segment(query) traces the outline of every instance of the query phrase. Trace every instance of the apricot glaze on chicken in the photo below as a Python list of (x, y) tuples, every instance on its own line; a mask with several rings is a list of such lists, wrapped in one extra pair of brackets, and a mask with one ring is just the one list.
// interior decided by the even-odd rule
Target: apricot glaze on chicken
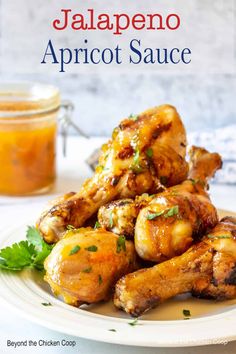
[(116, 235), (110, 232), (101, 229), (97, 230), (89, 228), (82, 228), (77, 230), (75, 229), (68, 231), (62, 240), (57, 243), (50, 254), (45, 261), (44, 265), (46, 272), (45, 279), (50, 285), (53, 292), (57, 295), (61, 295), (66, 303), (76, 306), (86, 303), (94, 303), (103, 300), (107, 300), (111, 296), (113, 288), (117, 280), (122, 276), (137, 269), (136, 259), (136, 255), (133, 243), (130, 241), (126, 241), (124, 237)]
[(196, 244), (183, 254), (148, 269), (142, 269), (127, 275), (120, 279), (116, 285), (114, 301), (115, 305), (133, 316), (139, 316), (150, 309), (155, 307), (166, 300), (179, 294), (190, 292), (194, 295), (200, 297), (219, 300), (236, 298), (236, 218), (230, 217), (225, 217), (217, 224), (215, 228), (204, 237), (201, 242)]
[[(167, 189), (163, 192), (156, 195), (152, 195), (144, 194), (133, 199), (121, 199), (107, 204), (101, 207), (98, 212), (98, 220), (101, 226), (106, 229), (129, 238), (133, 238), (135, 233), (135, 244), (137, 252), (141, 258), (151, 261), (159, 262), (180, 254), (184, 252), (200, 234), (206, 232), (207, 228), (212, 228), (218, 220), (216, 211), (210, 200), (206, 191), (207, 187), (207, 182), (221, 166), (221, 160), (219, 155), (215, 153), (210, 153), (206, 150), (201, 148), (193, 147), (189, 150), (190, 160), (190, 166), (189, 179), (185, 181), (181, 184)], [(136, 218), (137, 224), (135, 229)]]
[(114, 130), (112, 137), (102, 148), (102, 153), (99, 160), (99, 164), (93, 177), (86, 181), (79, 192), (62, 202), (57, 203), (51, 208), (43, 213), (37, 224), (38, 228), (46, 241), (50, 243), (57, 242), (62, 236), (65, 231), (68, 224), (72, 225), (77, 228), (83, 226), (84, 222), (97, 212), (100, 206), (113, 200), (120, 198), (131, 198), (146, 192), (151, 193), (155, 193), (162, 188), (162, 183), (166, 186), (176, 185), (186, 179), (188, 171), (188, 165), (185, 160), (186, 148), (186, 136), (185, 129), (179, 116), (174, 107), (167, 105), (163, 105), (146, 111), (136, 116), (132, 116), (122, 121), (118, 127)]
[(208, 194), (205, 189), (207, 185), (207, 179), (214, 175), (215, 171), (220, 168), (222, 163), (220, 156), (216, 153), (210, 153), (206, 150), (201, 148), (192, 147), (190, 153), (192, 164), (190, 175), (190, 179), (177, 186), (169, 188), (164, 192), (159, 194), (149, 203), (147, 207), (143, 208), (138, 215), (135, 227), (135, 247), (138, 254), (142, 259), (159, 263), (185, 252), (192, 244), (196, 240), (210, 229), (214, 227), (218, 221), (217, 211), (211, 202)]

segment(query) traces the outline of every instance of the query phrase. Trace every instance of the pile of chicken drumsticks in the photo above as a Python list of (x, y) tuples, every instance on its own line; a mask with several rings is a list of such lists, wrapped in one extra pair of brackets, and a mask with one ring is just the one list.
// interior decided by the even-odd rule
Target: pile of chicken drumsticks
[(182, 293), (190, 293), (194, 296), (222, 300), (236, 297), (236, 219), (230, 216), (219, 220), (216, 209), (211, 202), (208, 192), (208, 181), (222, 165), (221, 157), (216, 153), (211, 153), (203, 148), (190, 147), (188, 153), (189, 163), (186, 159), (186, 132), (180, 117), (175, 108), (169, 105), (162, 105), (125, 119), (114, 130), (111, 139), (102, 147), (98, 165), (92, 178), (86, 180), (79, 192), (67, 194), (53, 202), (42, 214), (37, 223), (37, 227), (46, 242), (56, 244), (45, 262), (46, 273), (45, 278), (55, 295), (61, 295), (66, 303), (76, 306), (107, 300), (113, 296), (115, 306), (134, 316), (138, 316), (168, 299)]

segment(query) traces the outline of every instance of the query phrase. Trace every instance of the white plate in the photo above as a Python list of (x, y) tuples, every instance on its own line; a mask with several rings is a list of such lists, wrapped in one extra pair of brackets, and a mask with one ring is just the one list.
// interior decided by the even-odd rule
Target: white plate
[[(236, 339), (236, 300), (218, 302), (194, 299), (187, 296), (180, 296), (161, 305), (140, 318), (136, 326), (130, 326), (129, 323), (134, 320), (114, 307), (111, 302), (90, 306), (85, 306), (79, 309), (65, 304), (53, 296), (38, 271), (26, 271), (16, 273), (4, 271), (0, 272), (0, 296), (2, 301), (29, 320), (51, 329), (67, 334), (99, 341), (128, 345), (158, 347), (173, 347), (192, 346), (222, 343)], [(1, 235), (0, 249), (1, 248), (25, 238), (25, 225), (33, 223), (26, 222), (22, 224), (5, 230)], [(183, 320), (183, 309), (189, 309), (192, 315), (190, 320)], [(43, 306), (42, 302), (50, 302), (53, 306)], [(116, 329), (115, 333), (109, 329)]]

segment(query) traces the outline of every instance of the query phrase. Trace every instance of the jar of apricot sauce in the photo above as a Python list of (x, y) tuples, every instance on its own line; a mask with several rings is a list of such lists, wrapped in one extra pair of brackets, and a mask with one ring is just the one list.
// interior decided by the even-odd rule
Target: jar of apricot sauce
[(0, 194), (16, 196), (44, 193), (51, 189), (54, 183), (56, 174), (55, 161), (56, 147), (57, 119), (60, 107), (60, 95), (58, 89), (52, 86), (39, 84), (24, 83), (18, 84), (0, 84), (0, 190)]

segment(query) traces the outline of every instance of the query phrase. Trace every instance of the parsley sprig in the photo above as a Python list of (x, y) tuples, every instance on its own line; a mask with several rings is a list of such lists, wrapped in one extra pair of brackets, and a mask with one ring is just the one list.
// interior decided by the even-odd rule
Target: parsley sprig
[(27, 240), (21, 241), (12, 245), (7, 247), (0, 250), (0, 269), (10, 270), (15, 271), (19, 271), (26, 267), (35, 268), (39, 270), (44, 270), (44, 261), (51, 251), (54, 245), (50, 245), (45, 242), (36, 228), (32, 226), (28, 226), (27, 230), (26, 235)]

